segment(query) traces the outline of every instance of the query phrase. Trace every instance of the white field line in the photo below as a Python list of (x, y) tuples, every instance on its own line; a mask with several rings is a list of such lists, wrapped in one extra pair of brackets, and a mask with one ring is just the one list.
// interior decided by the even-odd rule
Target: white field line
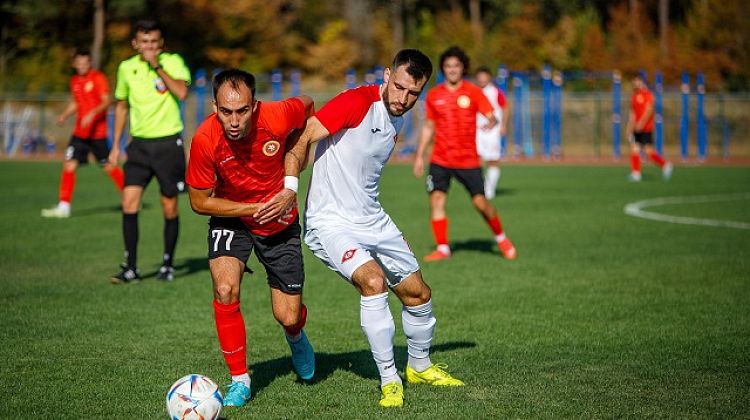
[(671, 223), (706, 226), (719, 227), (725, 227), (739, 229), (746, 229), (750, 230), (750, 223), (734, 221), (708, 219), (667, 215), (643, 210), (644, 208), (673, 204), (686, 204), (745, 200), (750, 199), (750, 193), (739, 193), (735, 194), (710, 195), (696, 196), (666, 197), (644, 200), (626, 204), (624, 208), (624, 213), (631, 216), (652, 220)]

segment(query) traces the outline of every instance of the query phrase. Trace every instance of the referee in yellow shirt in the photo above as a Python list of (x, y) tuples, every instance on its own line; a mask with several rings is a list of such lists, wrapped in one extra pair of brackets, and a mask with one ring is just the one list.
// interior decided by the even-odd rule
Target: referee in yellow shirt
[(163, 40), (160, 28), (155, 21), (138, 21), (135, 25), (132, 46), (138, 54), (122, 62), (118, 68), (115, 95), (116, 101), (114, 138), (109, 161), (116, 165), (119, 155), (121, 138), (129, 115), (132, 140), (127, 147), (127, 160), (124, 165), (125, 178), (122, 204), (125, 259), (120, 272), (112, 277), (113, 284), (135, 283), (141, 281), (137, 267), (138, 215), (144, 190), (155, 175), (159, 183), (161, 196), (160, 200), (164, 216), (164, 252), (162, 265), (157, 275), (158, 280), (171, 281), (174, 277), (173, 260), (179, 229), (178, 206), (178, 194), (184, 191), (185, 155), (181, 133), (184, 128), (180, 113), (180, 101), (186, 98), (191, 77), (190, 72), (181, 57), (177, 54), (162, 52)]

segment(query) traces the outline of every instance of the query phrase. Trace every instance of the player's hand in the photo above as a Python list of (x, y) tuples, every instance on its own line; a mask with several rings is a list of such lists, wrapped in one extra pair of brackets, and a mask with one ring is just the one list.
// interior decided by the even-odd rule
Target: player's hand
[(497, 123), (498, 122), (493, 123), (489, 122), (486, 122), (479, 128), (483, 131), (488, 131), (492, 129)]
[(158, 56), (163, 51), (159, 48), (160, 49), (146, 49), (141, 51), (141, 55), (144, 61), (147, 61), (151, 67), (155, 67), (159, 64), (158, 61)]
[(295, 192), (289, 189), (284, 188), (267, 202), (262, 205), (261, 207), (253, 216), (259, 224), (264, 224), (273, 221), (283, 222), (293, 207), (297, 204)]
[(63, 114), (59, 115), (56, 121), (56, 122), (58, 126), (62, 126), (64, 123), (66, 119), (64, 116), (65, 115), (61, 115)]
[(415, 176), (415, 177), (419, 178), (423, 175), (424, 171), (424, 162), (422, 157), (418, 155), (415, 159), (413, 167), (413, 172)]
[(92, 122), (94, 120), (95, 114), (90, 112), (91, 113), (86, 114), (81, 120), (81, 127), (83, 128), (87, 128)]
[(109, 163), (116, 166), (118, 164), (119, 154), (119, 150), (116, 148), (112, 148), (108, 157), (108, 159)]

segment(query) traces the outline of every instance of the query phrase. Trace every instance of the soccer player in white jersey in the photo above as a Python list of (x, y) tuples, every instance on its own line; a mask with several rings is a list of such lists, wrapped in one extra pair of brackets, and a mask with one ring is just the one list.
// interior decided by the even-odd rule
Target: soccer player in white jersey
[(432, 65), (428, 57), (418, 50), (404, 49), (396, 55), (391, 68), (384, 70), (384, 84), (359, 87), (339, 94), (308, 119), (306, 128), (296, 146), (287, 155), (287, 163), (296, 158), (297, 167), (302, 168), (308, 145), (322, 139), (317, 145), (305, 212), (305, 241), (313, 253), (329, 267), (355, 286), (360, 293), (360, 320), (381, 377), (381, 397), (379, 404), (384, 407), (401, 407), (404, 396), (402, 382), (395, 365), (393, 343), (395, 325), (387, 300), (389, 287), (403, 303), (402, 321), (408, 347), (408, 364), (404, 370), (409, 383), (425, 383), (437, 386), (463, 386), (463, 382), (453, 377), (444, 370), (445, 365), (432, 363), (429, 356), (436, 320), (432, 312), (431, 290), (423, 280), (417, 260), (400, 231), (378, 201), (379, 183), (382, 170), (394, 149), (397, 135), (403, 123), (402, 115), (413, 107), (432, 73)]
[(488, 130), (481, 129), (487, 124), (487, 118), (477, 113), (477, 128), (476, 133), (477, 151), (481, 159), (486, 162), (487, 166), (485, 181), (485, 195), (488, 200), (494, 198), (497, 186), (501, 173), (499, 162), (501, 155), (501, 137), (505, 135), (509, 114), (509, 108), (504, 93), (492, 81), (491, 71), (486, 67), (479, 67), (475, 73), (475, 80), (493, 107), (495, 117), (499, 123)]

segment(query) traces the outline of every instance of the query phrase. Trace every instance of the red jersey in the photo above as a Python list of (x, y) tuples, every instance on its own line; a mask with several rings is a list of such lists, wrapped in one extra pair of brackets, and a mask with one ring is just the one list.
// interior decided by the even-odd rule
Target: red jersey
[(634, 113), (635, 121), (636, 123), (641, 120), (650, 104), (652, 110), (651, 115), (640, 132), (647, 133), (653, 132), (654, 128), (654, 112), (653, 114), (654, 98), (652, 92), (646, 88), (636, 90), (631, 99), (631, 106)]
[(482, 166), (476, 149), (476, 113), (486, 115), (493, 112), (493, 108), (479, 87), (467, 81), (462, 81), (456, 90), (449, 90), (444, 83), (428, 91), (426, 99), (426, 118), (433, 121), (435, 126), (435, 136), (431, 162), (449, 168), (460, 169), (476, 168)]
[(75, 75), (71, 78), (70, 87), (74, 100), (77, 106), (76, 122), (73, 135), (83, 139), (105, 139), (107, 136), (107, 130), (106, 109), (97, 115), (89, 126), (85, 127), (81, 127), (81, 121), (90, 111), (98, 106), (102, 103), (102, 95), (109, 94), (109, 87), (108, 82), (104, 74), (96, 70), (92, 69), (84, 75)]
[[(282, 101), (265, 103), (260, 101), (252, 117), (252, 128), (245, 139), (234, 141), (227, 140), (221, 123), (215, 113), (210, 115), (200, 126), (193, 137), (185, 182), (197, 189), (214, 189), (213, 196), (237, 202), (250, 203), (261, 203), (269, 200), (284, 188), (284, 157), (287, 137), (293, 129), (302, 128), (306, 119), (306, 110), (302, 101), (294, 98)], [(243, 217), (242, 220), (252, 233), (264, 236), (274, 235), (289, 226), (275, 221), (261, 225), (251, 217)], [(293, 221), (298, 215), (296, 205), (288, 217), (288, 221)]]

